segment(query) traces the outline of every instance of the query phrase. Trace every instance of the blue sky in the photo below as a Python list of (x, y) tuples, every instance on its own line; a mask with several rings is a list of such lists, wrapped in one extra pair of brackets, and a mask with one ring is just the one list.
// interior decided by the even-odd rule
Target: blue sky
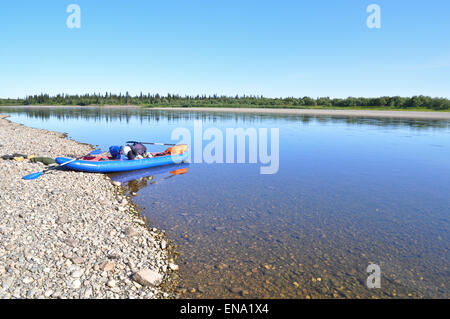
[[(141, 1), (69, 0), (37, 1), (0, 1), (0, 97), (22, 97), (43, 92), (54, 94), (60, 93), (129, 92), (133, 94), (145, 93), (214, 94), (261, 94), (269, 97), (292, 96), (328, 96), (335, 97), (397, 95), (408, 96), (421, 94), (435, 96), (450, 97), (450, 0), (417, 1), (413, 0), (343, 0), (249, 1), (219, 0), (197, 1), (175, 0)], [(67, 6), (73, 3), (81, 7), (81, 29), (70, 29), (66, 27)], [(366, 24), (368, 4), (377, 3), (381, 9), (381, 29), (369, 29)]]

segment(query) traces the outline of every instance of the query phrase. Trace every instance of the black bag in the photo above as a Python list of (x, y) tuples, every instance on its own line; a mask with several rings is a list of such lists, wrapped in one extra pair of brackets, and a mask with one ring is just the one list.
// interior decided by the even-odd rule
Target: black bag
[(137, 155), (142, 155), (147, 152), (147, 150), (145, 146), (143, 144), (139, 143), (134, 143), (131, 147), (132, 151)]

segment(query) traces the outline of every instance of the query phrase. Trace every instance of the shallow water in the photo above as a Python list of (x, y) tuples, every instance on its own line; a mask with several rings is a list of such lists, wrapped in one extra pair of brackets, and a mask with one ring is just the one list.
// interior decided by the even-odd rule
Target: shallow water
[[(169, 138), (173, 128), (184, 127), (190, 129), (193, 136), (193, 120), (201, 120), (204, 128), (216, 127), (225, 133), (225, 128), (280, 128), (280, 164), (278, 174), (259, 175), (260, 164), (188, 164), (115, 175), (111, 178), (125, 182), (131, 192), (136, 192), (135, 202), (141, 207), (150, 224), (165, 230), (180, 254), (176, 261), (180, 266), (180, 289), (187, 288), (186, 297), (201, 298), (218, 297), (294, 298), (373, 297), (449, 297), (450, 189), (450, 126), (448, 121), (316, 117), (179, 111), (158, 111), (131, 109), (70, 108), (0, 108), (0, 113), (11, 114), (10, 120), (30, 126), (69, 133), (70, 137), (79, 141), (98, 145), (104, 149), (111, 145), (121, 145), (128, 139), (174, 143)], [(382, 274), (381, 289), (368, 289), (366, 268), (371, 263), (379, 264)], [(156, 152), (165, 147), (150, 147)]]

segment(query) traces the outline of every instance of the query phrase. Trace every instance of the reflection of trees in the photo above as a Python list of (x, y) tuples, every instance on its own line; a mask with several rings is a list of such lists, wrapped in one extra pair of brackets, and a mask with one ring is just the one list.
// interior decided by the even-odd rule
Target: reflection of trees
[(170, 123), (176, 123), (182, 121), (202, 120), (214, 123), (226, 120), (232, 120), (238, 123), (264, 123), (265, 120), (270, 120), (272, 123), (281, 125), (285, 121), (301, 123), (303, 125), (308, 125), (308, 123), (340, 123), (352, 125), (367, 125), (391, 128), (407, 126), (416, 129), (423, 129), (436, 128), (440, 129), (449, 127), (450, 121), (446, 120), (400, 119), (396, 118), (371, 118), (347, 116), (323, 116), (301, 115), (273, 114), (237, 113), (229, 112), (185, 111), (156, 110), (141, 108), (113, 108), (91, 107), (34, 107), (0, 107), (0, 113), (19, 114), (25, 114), (28, 118), (47, 119), (54, 118), (59, 120), (80, 119), (111, 122), (116, 121), (123, 122), (121, 121), (129, 122), (131, 118), (138, 118), (141, 123), (150, 122), (158, 122), (162, 119), (166, 120)]

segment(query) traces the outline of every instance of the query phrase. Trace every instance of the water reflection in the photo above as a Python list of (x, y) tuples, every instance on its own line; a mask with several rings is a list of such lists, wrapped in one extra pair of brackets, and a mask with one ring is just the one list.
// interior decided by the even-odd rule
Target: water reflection
[(17, 107), (7, 107), (1, 106), (0, 112), (11, 114), (24, 114), (28, 118), (35, 118), (43, 120), (55, 119), (65, 121), (73, 119), (83, 119), (98, 122), (102, 121), (111, 122), (123, 122), (128, 123), (134, 118), (138, 118), (141, 123), (147, 122), (149, 123), (162, 121), (170, 123), (176, 123), (195, 120), (200, 120), (211, 123), (218, 123), (224, 120), (231, 120), (237, 123), (261, 123), (269, 119), (273, 121), (278, 119), (284, 121), (299, 122), (306, 124), (313, 122), (317, 122), (325, 124), (344, 123), (354, 125), (369, 125), (387, 127), (400, 127), (408, 126), (416, 129), (445, 128), (449, 128), (450, 121), (446, 120), (400, 119), (396, 118), (373, 118), (334, 116), (288, 115), (284, 114), (261, 114), (253, 113), (211, 112), (182, 111), (158, 110), (154, 110), (150, 108), (112, 108), (90, 107), (41, 107), (37, 106)]
[(111, 180), (120, 182), (130, 193), (137, 193), (141, 189), (146, 187), (150, 184), (157, 184), (176, 176), (186, 174), (188, 169), (189, 165), (188, 163), (183, 163), (179, 164), (175, 164), (145, 169), (127, 172), (119, 173), (115, 173), (109, 174)]

